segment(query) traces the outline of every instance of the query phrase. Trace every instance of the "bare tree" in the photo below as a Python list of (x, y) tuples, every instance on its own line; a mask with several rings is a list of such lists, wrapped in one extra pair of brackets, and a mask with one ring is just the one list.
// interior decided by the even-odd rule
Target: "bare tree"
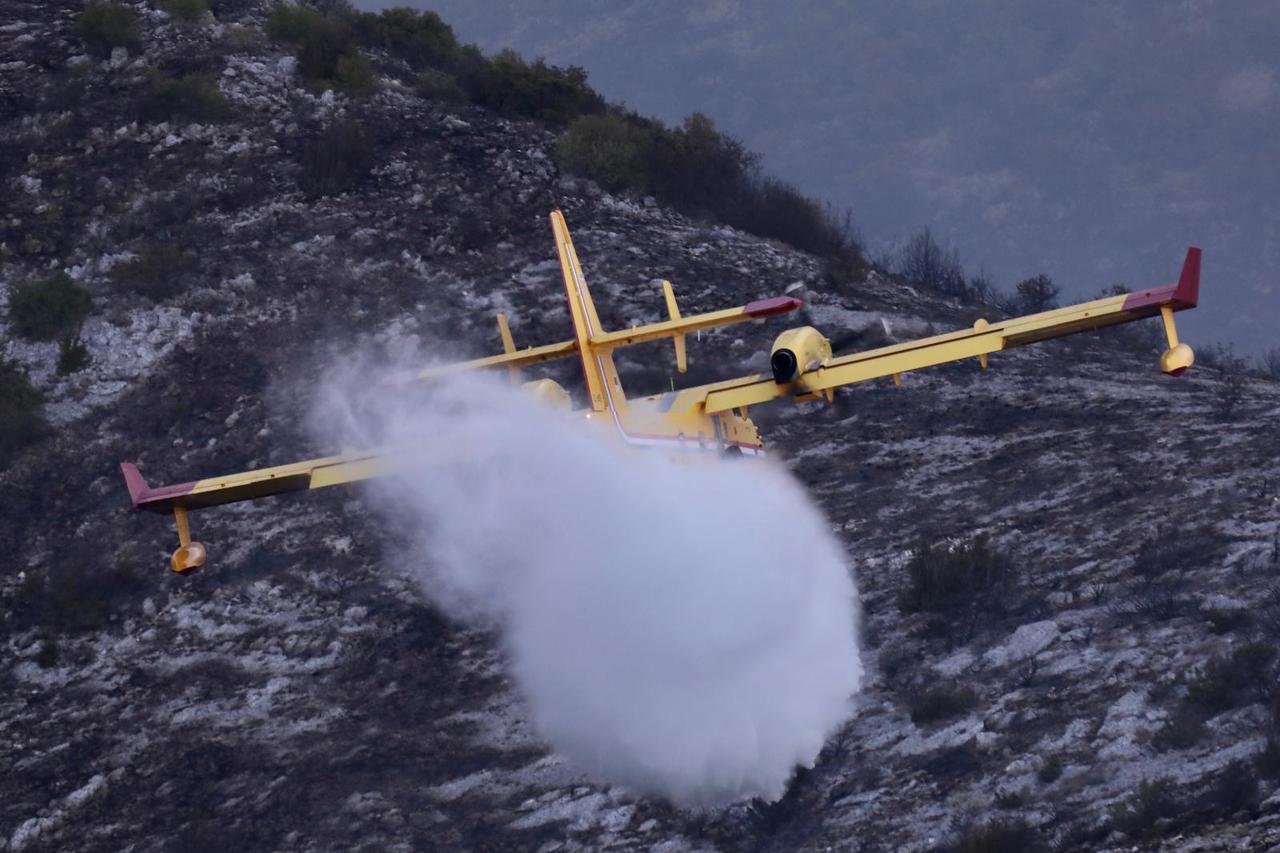
[(1261, 364), (1263, 372), (1266, 376), (1273, 380), (1280, 381), (1280, 347), (1273, 346), (1264, 352), (1261, 357)]
[(929, 228), (925, 227), (908, 241), (901, 251), (896, 271), (914, 285), (938, 291), (947, 295), (964, 296), (968, 292), (958, 251), (952, 247), (943, 246), (934, 238)]

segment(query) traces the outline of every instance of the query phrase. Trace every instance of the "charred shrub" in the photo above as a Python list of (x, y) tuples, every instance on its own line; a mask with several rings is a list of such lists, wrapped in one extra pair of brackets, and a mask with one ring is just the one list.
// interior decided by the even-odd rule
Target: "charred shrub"
[(978, 536), (968, 541), (939, 545), (922, 544), (913, 551), (907, 566), (908, 579), (907, 586), (899, 596), (899, 608), (905, 612), (955, 612), (1007, 590), (1016, 583), (1013, 560), (994, 548), (985, 536)]
[(1143, 779), (1131, 796), (1114, 804), (1109, 811), (1109, 820), (1113, 828), (1131, 836), (1138, 837), (1146, 833), (1161, 819), (1173, 817), (1178, 813), (1180, 806), (1173, 793), (1172, 784), (1168, 779), (1147, 780)]
[(91, 54), (103, 58), (109, 56), (113, 48), (122, 47), (135, 54), (141, 50), (141, 38), (138, 31), (136, 16), (130, 8), (118, 2), (102, 2), (91, 0), (84, 8), (77, 18), (76, 26), (77, 32)]
[(1188, 684), (1186, 699), (1187, 704), (1212, 716), (1242, 705), (1265, 699), (1272, 679), (1268, 677), (1276, 656), (1275, 649), (1263, 643), (1253, 642), (1238, 647), (1226, 656), (1215, 656), (1208, 661), (1197, 677)]
[(346, 192), (358, 186), (367, 176), (372, 168), (373, 154), (369, 140), (359, 126), (353, 123), (333, 125), (305, 147), (302, 154), (299, 184), (304, 193), (313, 198)]
[(175, 79), (153, 71), (150, 81), (148, 94), (143, 103), (143, 119), (150, 121), (156, 121), (183, 118), (194, 121), (212, 122), (224, 118), (228, 111), (228, 105), (212, 77), (204, 74), (188, 74)]
[(58, 561), (45, 570), (29, 573), (18, 593), (18, 604), (14, 616), (24, 627), (42, 627), (55, 633), (95, 631), (104, 627), (116, 612), (122, 600), (135, 594), (143, 588), (140, 577), (119, 563), (103, 565), (104, 557), (97, 547), (84, 540), (72, 540), (62, 548)]
[(1253, 619), (1249, 611), (1245, 608), (1208, 608), (1201, 611), (1206, 620), (1209, 624), (1211, 633), (1219, 635), (1246, 629), (1252, 625)]
[(1243, 761), (1236, 760), (1230, 763), (1216, 776), (1213, 783), (1205, 793), (1203, 800), (1205, 807), (1211, 812), (1223, 817), (1229, 817), (1239, 812), (1254, 809), (1258, 804), (1258, 778), (1254, 767)]
[(89, 363), (90, 359), (87, 347), (81, 339), (80, 329), (76, 329), (64, 335), (59, 341), (59, 354), (57, 364), (57, 374), (62, 375), (68, 375), (86, 367)]
[(925, 725), (958, 716), (970, 710), (977, 704), (978, 696), (971, 688), (939, 686), (928, 688), (920, 688), (908, 695), (907, 706), (912, 722), (918, 725)]
[(1055, 755), (1046, 760), (1037, 772), (1037, 778), (1042, 784), (1047, 785), (1051, 784), (1061, 777), (1063, 769), (1060, 759)]
[(576, 66), (565, 68), (549, 65), (540, 59), (529, 63), (512, 50), (504, 50), (491, 59), (486, 59), (475, 48), (464, 48), (456, 76), (472, 103), (507, 114), (530, 118), (565, 126), (581, 115), (601, 113), (605, 108), (605, 100), (588, 85), (586, 71)]
[(1132, 573), (1144, 577), (1157, 577), (1173, 571), (1192, 571), (1209, 567), (1215, 564), (1221, 555), (1223, 544), (1222, 537), (1212, 528), (1205, 527), (1188, 531), (1166, 530), (1143, 542), (1133, 558)]
[(26, 374), (17, 364), (0, 359), (0, 469), (4, 469), (21, 450), (45, 434), (47, 426), (41, 410), (42, 396), (31, 384)]
[(1274, 346), (1267, 349), (1260, 358), (1260, 365), (1263, 376), (1274, 381), (1280, 381), (1280, 347)]
[(941, 849), (949, 853), (1033, 853), (1047, 849), (1036, 831), (1024, 821), (999, 819), (968, 829), (955, 844)]
[(940, 243), (934, 237), (930, 229), (926, 227), (909, 239), (899, 254), (893, 267), (894, 271), (915, 286), (937, 291), (947, 295), (962, 296), (966, 294), (967, 286), (958, 250)]
[(208, 13), (209, 7), (206, 0), (158, 0), (157, 5), (174, 19), (179, 22), (188, 25), (196, 23)]
[(1212, 657), (1187, 685), (1187, 692), (1166, 723), (1152, 738), (1152, 745), (1161, 751), (1187, 748), (1199, 742), (1205, 734), (1205, 721), (1230, 709), (1257, 701), (1275, 702), (1277, 694), (1273, 690), (1275, 649), (1263, 643), (1253, 642), (1236, 647), (1229, 655)]
[(1254, 766), (1257, 772), (1262, 778), (1272, 780), (1280, 779), (1280, 738), (1273, 734), (1267, 737), (1263, 748), (1256, 756), (1254, 760)]
[(144, 247), (131, 259), (118, 264), (111, 269), (111, 280), (120, 288), (137, 293), (155, 302), (162, 302), (181, 293), (184, 276), (194, 267), (194, 259), (180, 247), (171, 243), (154, 243)]
[(30, 340), (43, 341), (53, 340), (61, 334), (77, 327), (90, 311), (92, 301), (88, 291), (76, 283), (64, 272), (58, 272), (46, 278), (19, 284), (11, 291), (8, 309), (8, 320), (15, 334)]
[(1204, 713), (1198, 708), (1186, 705), (1181, 705), (1175, 709), (1166, 722), (1152, 737), (1151, 743), (1159, 752), (1189, 748), (1202, 740), (1206, 732)]
[(34, 659), (37, 665), (43, 669), (48, 669), (57, 665), (60, 657), (60, 650), (56, 639), (45, 639), (42, 643)]
[(910, 766), (929, 775), (941, 784), (948, 785), (953, 784), (962, 779), (982, 772), (981, 756), (971, 741), (952, 747), (944, 748), (918, 756), (910, 762)]

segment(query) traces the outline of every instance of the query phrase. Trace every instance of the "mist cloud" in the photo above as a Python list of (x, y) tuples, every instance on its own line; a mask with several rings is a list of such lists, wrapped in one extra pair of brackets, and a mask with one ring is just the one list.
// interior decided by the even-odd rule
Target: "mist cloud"
[(811, 765), (829, 734), (843, 721), (863, 675), (856, 642), (856, 591), (842, 550), (822, 516), (784, 469), (770, 462), (675, 461), (651, 452), (627, 450), (490, 379), (468, 376), (434, 389), (428, 401), (381, 393), (373, 406), (352, 405), (367, 389), (334, 382), (320, 422), (327, 441), (396, 447), (394, 476), (375, 482), (373, 498), (399, 527), (421, 532), (408, 567), (426, 594), (458, 619), (495, 623), (503, 636), (512, 674), (528, 702), (537, 729), (558, 752), (597, 777), (687, 805), (711, 805), (754, 796), (777, 798), (797, 765)]

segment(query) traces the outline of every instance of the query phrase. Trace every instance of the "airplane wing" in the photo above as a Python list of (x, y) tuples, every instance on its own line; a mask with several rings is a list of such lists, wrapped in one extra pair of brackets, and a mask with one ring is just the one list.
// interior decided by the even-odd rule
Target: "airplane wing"
[(830, 395), (835, 388), (881, 377), (899, 377), (903, 373), (977, 356), (985, 367), (990, 353), (1045, 340), (1158, 315), (1162, 316), (1170, 347), (1161, 359), (1164, 371), (1176, 375), (1190, 366), (1193, 357), (1189, 346), (1178, 343), (1171, 313), (1197, 306), (1201, 250), (1188, 248), (1179, 282), (1138, 292), (1119, 295), (993, 323), (978, 319), (972, 328), (839, 357), (829, 357), (801, 366), (794, 381), (779, 382), (772, 373), (760, 373), (679, 391), (669, 409), (677, 411), (701, 405), (710, 414), (786, 398), (802, 401)]
[(297, 463), (158, 487), (150, 487), (134, 463), (125, 462), (120, 465), (133, 505), (137, 509), (160, 513), (173, 513), (179, 537), (179, 547), (172, 555), (170, 564), (173, 571), (181, 574), (194, 570), (204, 563), (206, 555), (205, 547), (191, 539), (187, 513), (189, 509), (202, 508), (265, 496), (354, 482), (385, 474), (385, 458), (372, 452), (320, 458)]
[(365, 453), (320, 458), (285, 465), (164, 486), (151, 487), (133, 463), (125, 462), (120, 465), (134, 508), (166, 514), (175, 508), (197, 509), (266, 496), (360, 481), (381, 475), (385, 469), (384, 457), (373, 453)]
[[(676, 306), (670, 283), (663, 281), (664, 295), (673, 319), (609, 332), (601, 332), (586, 339), (592, 351), (606, 352), (621, 347), (667, 338), (674, 338), (677, 343), (677, 360), (683, 373), (683, 336), (687, 333), (759, 319), (797, 310), (803, 304), (793, 297), (775, 297), (756, 300), (742, 306), (683, 317)], [(505, 316), (500, 314), (497, 318), (505, 352), (501, 354), (422, 369), (412, 374), (413, 379), (430, 382), (459, 371), (504, 367), (513, 369), (577, 355), (579, 346), (575, 339), (519, 350), (514, 347)]]

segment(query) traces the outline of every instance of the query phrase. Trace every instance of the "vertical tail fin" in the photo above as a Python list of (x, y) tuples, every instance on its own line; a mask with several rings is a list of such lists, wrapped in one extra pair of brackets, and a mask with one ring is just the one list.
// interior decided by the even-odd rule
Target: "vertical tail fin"
[(611, 358), (595, 353), (591, 345), (591, 338), (603, 332), (564, 219), (560, 211), (556, 209), (550, 216), (566, 288), (566, 293), (591, 408), (597, 411), (604, 411), (610, 404), (610, 392), (603, 359), (608, 358), (612, 369)]

